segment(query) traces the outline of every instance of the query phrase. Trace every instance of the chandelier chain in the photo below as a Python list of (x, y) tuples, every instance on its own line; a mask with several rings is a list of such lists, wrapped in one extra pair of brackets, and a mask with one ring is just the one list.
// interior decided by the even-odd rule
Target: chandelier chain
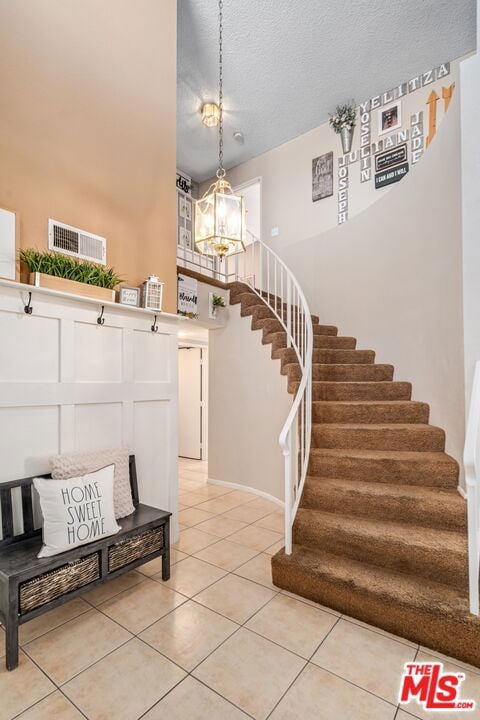
[(219, 179), (225, 177), (226, 172), (223, 166), (223, 148), (224, 144), (223, 137), (223, 0), (219, 0), (218, 4), (219, 36), (219, 127), (218, 133), (219, 145), (219, 166), (216, 174)]

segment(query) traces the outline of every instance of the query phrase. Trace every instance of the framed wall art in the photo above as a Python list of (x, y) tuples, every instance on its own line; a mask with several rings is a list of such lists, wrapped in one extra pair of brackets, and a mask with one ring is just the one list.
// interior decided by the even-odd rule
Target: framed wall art
[(119, 290), (119, 303), (125, 305), (136, 307), (140, 307), (140, 288), (136, 287), (122, 286)]
[(184, 227), (179, 227), (179, 244), (186, 249), (192, 250), (192, 235), (191, 230)]
[(191, 200), (180, 193), (179, 198), (179, 214), (181, 218), (183, 218), (187, 221), (191, 221), (192, 217), (192, 204)]
[(312, 160), (312, 201), (315, 202), (319, 200), (333, 195), (333, 150)]
[(383, 135), (391, 132), (401, 127), (402, 123), (401, 112), (401, 102), (397, 101), (385, 107), (380, 108), (378, 111), (378, 135)]

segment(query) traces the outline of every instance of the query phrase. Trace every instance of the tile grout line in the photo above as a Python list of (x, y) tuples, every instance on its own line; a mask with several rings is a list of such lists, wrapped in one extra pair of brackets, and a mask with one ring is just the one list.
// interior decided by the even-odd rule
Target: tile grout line
[[(251, 619), (272, 601), (276, 597), (281, 593), (279, 592), (264, 605), (260, 608), (247, 620), (239, 627), (244, 627), (245, 629), (250, 631), (262, 638), (274, 643), (274, 644), (283, 649), (293, 653), (298, 657), (305, 661), (305, 665), (292, 682), (279, 700), (274, 707), (270, 712), (267, 717), (269, 717), (273, 713), (275, 709), (291, 688), (301, 674), (309, 664), (313, 665), (314, 667), (318, 667), (327, 672), (335, 676), (351, 685), (356, 688), (361, 690), (386, 703), (391, 706), (395, 707), (397, 706), (384, 698), (372, 692), (367, 689), (355, 684), (346, 678), (330, 671), (323, 667), (311, 662), (311, 660), (323, 643), (331, 633), (338, 624), (341, 619), (342, 619), (351, 624), (361, 628), (363, 627), (361, 626), (351, 620), (346, 616), (342, 614), (338, 616), (336, 621), (332, 627), (325, 636), (312, 654), (309, 659), (306, 660), (293, 651), (292, 651), (276, 642), (271, 640), (270, 638), (266, 638), (253, 630), (247, 627), (246, 628), (246, 623)], [(381, 633), (376, 631), (376, 629), (371, 630), (371, 632), (376, 632), (376, 634), (387, 639), (393, 640), (399, 644), (403, 645), (405, 647), (412, 647), (398, 640), (394, 638), (391, 638)], [(228, 571), (228, 574), (235, 574), (235, 570), (231, 570), (233, 571)], [(255, 557), (257, 557), (265, 551), (260, 551)], [(249, 527), (255, 523), (251, 523), (247, 526)], [(416, 649), (416, 655), (418, 651), (418, 645)], [(364, 628), (362, 629), (369, 630), (369, 628)], [(235, 569), (238, 570), (241, 566)], [(252, 561), (255, 558), (251, 558)], [(247, 561), (245, 564), (251, 561)], [(230, 637), (236, 633), (233, 633)], [(221, 615), (225, 618), (226, 616)], [(206, 660), (207, 658), (203, 659)], [(211, 546), (206, 546), (209, 547)], [(243, 576), (238, 576), (241, 577)], [(322, 608), (317, 608), (320, 609)], [(229, 619), (231, 618), (226, 618)], [(218, 646), (219, 647), (222, 645)], [(410, 648), (413, 649), (415, 648)]]
[[(253, 617), (277, 597), (281, 594), (280, 591), (272, 591), (275, 594), (270, 598), (260, 607), (245, 619), (243, 623), (238, 623), (230, 618), (215, 610), (198, 602), (195, 597), (205, 590), (211, 587), (229, 575), (233, 575), (249, 582), (251, 582), (265, 589), (270, 589), (260, 583), (257, 583), (247, 578), (236, 575), (234, 570), (229, 571), (225, 571), (226, 574), (220, 579), (215, 581), (188, 599), (200, 606), (218, 615), (223, 618), (235, 623), (238, 627), (218, 645), (204, 657), (189, 671), (182, 668), (188, 674), (186, 675), (193, 678), (215, 693), (224, 700), (245, 713), (249, 717), (253, 717), (243, 709), (234, 704), (227, 698), (193, 674), (196, 669), (201, 665), (215, 652), (230, 639), (242, 629), (244, 629), (262, 639), (273, 644), (282, 649), (288, 652), (292, 652), (290, 650), (250, 629), (246, 625), (251, 619)], [(308, 662), (308, 661), (295, 653), (291, 653), (294, 654), (305, 663), (300, 672), (302, 672)], [(261, 551), (242, 564), (244, 565), (265, 552)], [(154, 649), (169, 660), (173, 662), (171, 659), (156, 648)], [(156, 704), (162, 701), (164, 696), (158, 700)], [(158, 621), (157, 620), (148, 627), (150, 627)], [(195, 558), (193, 559), (202, 560), (199, 558)], [(243, 566), (240, 565), (236, 570)], [(189, 555), (190, 558), (195, 556)], [(212, 567), (216, 567), (212, 563)], [(219, 541), (223, 539), (224, 538), (220, 538)]]
[[(63, 621), (57, 625), (41, 633), (37, 636), (29, 640), (24, 643), (19, 641), (19, 649), (23, 649), (27, 645), (43, 637), (50, 632), (59, 628), (65, 625), (71, 621), (76, 619), (81, 616), (91, 611), (93, 607), (89, 602), (85, 600), (88, 605), (88, 607), (77, 614), (68, 619)], [(20, 625), (19, 628), (20, 628), (24, 625)], [(23, 623), (26, 625), (28, 623)]]
[[(330, 630), (319, 644), (314, 652), (308, 660), (300, 656), (296, 653), (273, 641), (269, 638), (266, 638), (253, 630), (252, 630), (245, 625), (259, 612), (277, 597), (281, 593), (277, 591), (275, 595), (266, 602), (262, 607), (258, 609), (246, 620), (232, 633), (213, 650), (194, 667), (188, 674), (193, 677), (192, 673), (204, 662), (208, 659), (208, 657), (221, 647), (225, 642), (236, 634), (239, 630), (243, 628), (263, 639), (273, 643), (278, 647), (294, 654), (301, 659), (305, 661), (305, 664), (300, 672), (296, 677), (289, 687), (282, 696), (278, 702), (280, 702), (303, 671), (308, 664), (311, 664), (317, 667), (314, 663), (310, 663), (310, 661), (313, 656), (317, 651), (321, 645), (336, 626), (341, 618), (352, 624), (356, 624), (357, 623), (352, 623), (347, 618), (342, 615), (337, 617), (336, 621)], [(260, 551), (255, 555), (244, 563), (237, 567), (232, 570), (226, 570), (226, 574), (221, 578), (205, 588), (194, 595), (190, 597), (190, 599), (203, 607), (207, 607), (208, 609), (229, 620), (232, 621), (231, 618), (228, 618), (220, 613), (212, 609), (199, 603), (195, 599), (195, 597), (205, 590), (212, 586), (228, 575), (235, 575), (238, 577), (248, 580), (257, 584), (263, 587), (268, 587), (259, 583), (257, 583), (249, 578), (245, 578), (244, 577), (236, 574), (236, 570), (238, 570), (242, 567), (247, 564), (252, 560), (258, 557), (263, 554), (266, 554), (265, 551), (267, 549), (266, 547), (264, 551)], [(385, 702), (391, 705), (388, 701), (361, 687), (356, 685), (345, 678), (340, 677), (342, 676), (337, 676), (337, 677), (359, 689), (364, 691)], [(184, 553), (189, 557), (193, 557), (196, 559), (209, 563), (201, 558), (198, 558), (188, 553)], [(247, 527), (253, 526), (260, 527), (254, 524), (259, 521), (254, 521), (246, 526)], [(219, 538), (217, 542), (228, 539), (229, 535)], [(226, 513), (219, 513), (213, 516), (216, 517), (220, 517)], [(223, 698), (223, 696), (219, 693), (217, 694), (228, 702), (231, 702), (227, 698)], [(276, 707), (277, 707), (278, 703), (277, 703), (269, 714), (269, 717)], [(200, 525), (203, 522), (209, 522), (207, 521), (202, 521), (196, 525)], [(206, 547), (211, 547), (218, 543), (212, 543), (212, 545)], [(211, 690), (214, 689), (203, 683)], [(388, 637), (383, 635), (380, 633), (376, 633), (384, 637)], [(218, 566), (214, 566), (212, 562), (211, 565), (218, 568)], [(244, 506), (249, 503), (243, 503)], [(273, 513), (268, 513), (264, 517), (268, 515)], [(225, 570), (225, 567), (219, 569)], [(271, 528), (263, 528), (268, 530)], [(404, 645), (406, 643), (399, 643)], [(263, 518), (259, 518), (260, 521)], [(190, 527), (196, 527), (195, 525)], [(360, 628), (361, 626), (356, 625)], [(395, 639), (393, 638), (387, 638), (390, 639)], [(234, 544), (239, 544), (238, 542)], [(367, 627), (363, 629), (368, 629)], [(330, 673), (334, 675), (334, 673)], [(192, 506), (195, 507), (197, 506)], [(230, 511), (225, 511), (228, 512)], [(271, 511), (274, 512), (276, 511)], [(234, 534), (236, 533), (231, 533)], [(244, 546), (247, 547), (249, 546)], [(194, 678), (197, 679), (199, 678)]]
[(73, 705), (80, 714), (87, 720), (89, 720), (88, 716), (79, 708), (73, 700), (66, 695), (62, 689), (63, 688), (58, 688), (59, 691), (66, 700)]
[[(419, 645), (413, 647), (405, 642), (403, 642), (403, 639), (399, 639), (395, 637), (391, 637), (381, 632), (379, 628), (378, 629), (374, 626), (369, 627), (365, 627), (351, 619), (343, 614), (341, 614), (337, 620), (315, 651), (307, 662), (307, 664), (311, 664), (316, 667), (318, 667), (327, 672), (339, 678), (353, 686), (359, 689), (388, 704), (396, 708), (395, 714), (395, 718), (401, 709), (400, 705), (393, 704), (389, 701), (384, 698), (373, 693), (367, 689), (353, 683), (347, 679), (341, 676), (337, 675), (329, 670), (313, 663), (311, 663), (311, 659), (316, 652), (317, 652), (319, 648), (336, 626), (341, 619), (345, 620), (347, 622), (352, 625), (356, 625), (356, 627), (362, 628), (371, 632), (373, 632), (380, 636), (393, 641), (405, 647), (410, 647), (410, 649), (415, 650), (415, 659), (420, 651)], [(289, 687), (282, 696), (282, 697), (274, 707), (267, 717), (269, 717), (274, 711), (277, 706), (285, 696), (299, 676), (304, 670), (306, 666), (305, 666)], [(241, 564), (239, 567), (231, 571), (228, 571), (229, 574), (236, 574), (236, 570), (240, 569), (242, 566)], [(251, 559), (252, 560), (259, 556), (260, 554), (265, 553), (265, 551), (261, 551)], [(254, 617), (262, 608), (258, 609), (252, 617)], [(247, 526), (255, 525), (256, 520)], [(297, 601), (302, 601), (301, 595), (299, 596)], [(227, 540), (228, 536), (224, 536), (223, 540)], [(276, 511), (272, 511), (272, 513), (268, 513), (263, 517), (265, 517), (269, 514), (271, 514)], [(250, 631), (252, 632), (256, 632), (249, 629), (251, 628), (244, 628)], [(242, 565), (244, 565), (251, 561), (247, 561)], [(221, 513), (218, 515), (222, 515), (225, 513)], [(271, 598), (270, 602), (275, 598)], [(263, 637), (262, 634), (258, 636)], [(284, 646), (279, 645), (280, 648)], [(259, 518), (260, 521), (263, 518)], [(269, 527), (264, 529), (270, 529)], [(278, 594), (274, 597), (278, 597)], [(273, 643), (274, 641), (269, 640)], [(238, 577), (243, 577), (242, 575)], [(241, 626), (242, 628), (245, 624)], [(328, 612), (328, 610), (325, 611)], [(225, 511), (228, 512), (230, 511)], [(206, 546), (209, 547), (211, 546)], [(251, 581), (254, 582), (256, 581)], [(267, 586), (262, 586), (265, 587)], [(265, 638), (268, 639), (270, 638)], [(286, 649), (288, 648), (283, 648)]]
[(267, 716), (267, 720), (272, 714), (290, 690), (299, 677), (304, 671), (307, 666), (311, 664), (311, 660), (325, 640), (330, 635), (333, 630), (338, 624), (341, 618), (339, 617), (334, 624), (326, 634), (324, 638), (320, 642), (311, 655), (306, 661), (306, 663), (302, 669), (294, 679), (283, 694)]
[[(56, 685), (53, 690), (39, 700), (35, 701), (34, 703), (23, 709), (18, 713), (12, 716), (10, 720), (16, 720), (21, 717), (22, 714), (28, 711), (33, 708), (46, 699), (56, 693), (59, 690)], [(37, 668), (42, 672), (41, 668)]]

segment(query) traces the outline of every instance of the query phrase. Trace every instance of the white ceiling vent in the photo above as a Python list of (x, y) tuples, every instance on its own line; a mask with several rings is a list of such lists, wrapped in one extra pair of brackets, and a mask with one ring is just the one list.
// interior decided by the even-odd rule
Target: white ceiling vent
[(48, 224), (48, 248), (63, 254), (105, 265), (106, 263), (106, 239), (71, 226), (49, 219)]

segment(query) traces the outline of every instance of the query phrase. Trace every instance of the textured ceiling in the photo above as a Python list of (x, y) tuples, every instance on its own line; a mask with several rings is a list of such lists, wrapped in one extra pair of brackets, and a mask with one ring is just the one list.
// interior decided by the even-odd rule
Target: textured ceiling
[[(225, 167), (232, 167), (314, 128), (324, 122), (336, 104), (350, 98), (361, 101), (448, 60), (457, 58), (475, 48), (475, 0), (310, 0), (224, 0)], [(217, 165), (217, 132), (201, 124), (200, 110), (203, 103), (217, 98), (217, 0), (178, 0), (177, 139), (177, 165), (197, 181), (213, 176)], [(235, 130), (244, 133), (244, 145), (240, 144), (232, 137)]]

